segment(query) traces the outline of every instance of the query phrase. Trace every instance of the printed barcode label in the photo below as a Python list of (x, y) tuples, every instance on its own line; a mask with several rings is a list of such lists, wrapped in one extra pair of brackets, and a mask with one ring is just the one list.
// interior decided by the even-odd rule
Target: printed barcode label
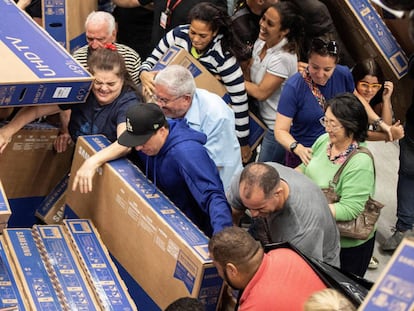
[(53, 95), (53, 98), (68, 98), (71, 90), (73, 88), (69, 87), (57, 87)]

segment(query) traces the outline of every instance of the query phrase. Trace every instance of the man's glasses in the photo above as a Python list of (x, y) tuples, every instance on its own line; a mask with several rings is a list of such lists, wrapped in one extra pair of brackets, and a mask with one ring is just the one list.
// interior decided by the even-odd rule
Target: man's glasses
[(364, 89), (367, 90), (370, 88), (375, 89), (373, 90), (377, 90), (381, 89), (382, 85), (383, 84), (377, 83), (371, 83), (373, 84), (363, 81), (359, 81), (358, 83), (358, 87), (359, 86)]
[(184, 96), (185, 95), (181, 95), (171, 99), (169, 99), (157, 96), (158, 95), (153, 94), (152, 96), (152, 100), (153, 98), (154, 102), (159, 103), (163, 105), (169, 105), (167, 104), (171, 103)]
[(327, 117), (323, 117), (319, 119), (322, 126), (326, 129), (326, 128), (330, 128), (332, 132), (335, 132), (341, 128), (343, 128), (343, 126), (335, 124), (331, 121), (327, 119), (325, 118)]
[(327, 52), (332, 55), (337, 55), (338, 53), (338, 47), (336, 41), (330, 41), (326, 42), (323, 40), (318, 38), (314, 38), (312, 41), (312, 45), (311, 46), (312, 50), (317, 51), (321, 51), (325, 49), (326, 49)]

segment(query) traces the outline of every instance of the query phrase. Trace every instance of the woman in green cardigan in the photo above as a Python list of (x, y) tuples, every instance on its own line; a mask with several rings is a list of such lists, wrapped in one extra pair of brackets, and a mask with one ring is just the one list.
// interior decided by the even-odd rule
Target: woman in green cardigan
[[(328, 187), (338, 169), (347, 158), (351, 152), (363, 144), (367, 136), (368, 122), (367, 114), (362, 104), (354, 94), (346, 93), (337, 96), (328, 101), (325, 116), (320, 120), (327, 132), (320, 136), (312, 146), (312, 158), (308, 165), (301, 165), (297, 168), (310, 178), (322, 188)], [(368, 197), (373, 195), (375, 188), (375, 176), (373, 159), (367, 154), (360, 152), (352, 157), (346, 165), (340, 176), (339, 181), (335, 188), (336, 193), (340, 195), (340, 200), (336, 203), (329, 204), (332, 214), (337, 221), (348, 221), (356, 218), (363, 210)], [(375, 239), (375, 229), (367, 239), (363, 240), (341, 237), (341, 247), (340, 260), (342, 269), (363, 277), (367, 269), (374, 249)]]

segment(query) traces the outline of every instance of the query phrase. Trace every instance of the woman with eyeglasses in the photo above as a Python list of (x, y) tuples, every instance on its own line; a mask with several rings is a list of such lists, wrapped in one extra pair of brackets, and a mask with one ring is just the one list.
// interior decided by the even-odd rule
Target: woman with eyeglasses
[[(368, 121), (367, 113), (363, 105), (353, 93), (346, 93), (337, 96), (327, 101), (325, 113), (320, 123), (326, 132), (317, 139), (311, 148), (312, 158), (308, 163), (300, 165), (297, 169), (306, 175), (322, 188), (327, 188), (337, 171), (352, 152), (362, 145), (367, 137)], [(341, 197), (338, 203), (329, 204), (332, 214), (337, 221), (348, 221), (356, 218), (363, 210), (368, 197), (373, 195), (375, 188), (375, 175), (373, 159), (367, 154), (360, 152), (352, 157), (343, 169), (334, 191)], [(374, 248), (375, 240), (375, 229), (366, 240), (359, 240), (351, 238), (341, 237), (341, 247), (340, 258), (341, 268), (347, 271), (363, 277), (369, 265)]]
[(268, 128), (261, 145), (258, 161), (263, 162), (271, 161), (283, 164), (285, 160), (285, 148), (275, 140), (273, 129), (275, 121), (277, 108), (281, 91), (286, 80), (297, 72), (297, 56), (303, 31), (303, 19), (300, 15), (297, 8), (293, 3), (287, 2), (279, 2), (269, 7), (263, 15), (260, 21), (260, 29), (259, 36), (254, 45), (252, 61), (248, 74), (249, 78), (245, 82), (247, 93), (256, 100), (258, 114)]
[(308, 164), (311, 158), (312, 153), (310, 148), (317, 138), (324, 133), (324, 128), (319, 121), (324, 115), (324, 106), (326, 101), (339, 93), (350, 92), (354, 92), (354, 82), (350, 71), (348, 67), (337, 64), (339, 59), (338, 55), (339, 49), (335, 41), (331, 41), (320, 38), (316, 38), (312, 40), (311, 50), (308, 53), (308, 66), (306, 70), (302, 72), (298, 72), (286, 81), (280, 97), (276, 118), (274, 130), (276, 140), (288, 151), (285, 160), (285, 165), (292, 167), (297, 167), (301, 162)]
[(146, 96), (151, 97), (155, 89), (153, 80), (156, 73), (151, 70), (162, 56), (167, 52), (170, 47), (177, 46), (187, 51), (195, 58), (212, 74), (220, 79), (229, 94), (236, 121), (236, 133), (240, 143), (243, 162), (247, 162), (250, 158), (252, 153), (248, 144), (249, 130), (248, 101), (244, 82), (243, 73), (238, 60), (245, 58), (245, 50), (242, 43), (234, 36), (231, 24), (231, 20), (226, 11), (208, 2), (201, 2), (192, 8), (189, 14), (189, 24), (179, 26), (168, 32), (153, 51), (151, 55), (143, 62), (139, 70), (140, 77), (143, 91)]
[[(378, 63), (374, 59), (368, 58), (356, 64), (352, 70), (353, 78), (355, 82), (355, 94), (360, 100), (364, 100), (369, 104), (376, 114), (380, 116), (384, 123), (391, 126), (391, 130), (393, 139), (401, 139), (404, 135), (404, 130), (399, 120), (393, 125), (393, 111), (391, 102), (391, 98), (393, 91), (393, 83), (390, 81), (385, 81), (383, 73)], [(377, 141), (383, 140), (387, 141), (389, 138), (388, 134), (381, 131), (376, 124), (371, 124), (368, 133), (368, 140)]]

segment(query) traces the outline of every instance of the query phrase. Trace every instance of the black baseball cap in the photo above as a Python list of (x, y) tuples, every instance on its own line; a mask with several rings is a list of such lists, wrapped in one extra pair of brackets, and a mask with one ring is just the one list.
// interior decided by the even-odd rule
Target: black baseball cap
[(166, 122), (164, 114), (157, 104), (151, 103), (142, 103), (144, 104), (135, 105), (129, 108), (126, 113), (126, 131), (119, 136), (118, 143), (124, 146), (131, 147), (139, 146), (145, 144), (157, 130), (163, 126)]

